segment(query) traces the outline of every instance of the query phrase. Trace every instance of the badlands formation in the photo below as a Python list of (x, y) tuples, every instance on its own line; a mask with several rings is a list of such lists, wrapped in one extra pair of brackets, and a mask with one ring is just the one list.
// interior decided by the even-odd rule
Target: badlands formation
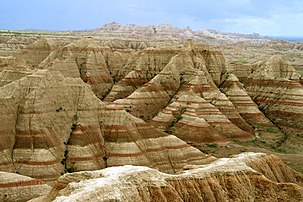
[[(164, 26), (152, 27), (124, 26), (113, 23), (96, 30), (67, 33), (34, 33), (28, 34), (1, 33), (0, 41), (0, 201), (94, 201), (303, 201), (303, 124), (303, 92), (299, 61), (301, 50), (286, 42), (281, 42), (281, 47), (274, 41), (255, 35), (231, 35), (208, 31), (201, 33)], [(252, 53), (256, 54), (256, 48), (261, 53), (243, 62), (238, 59)], [(289, 61), (290, 55), (295, 59)]]

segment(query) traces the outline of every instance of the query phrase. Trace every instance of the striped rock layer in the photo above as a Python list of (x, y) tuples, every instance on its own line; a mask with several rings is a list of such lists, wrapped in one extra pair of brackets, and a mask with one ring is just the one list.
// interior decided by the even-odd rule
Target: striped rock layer
[[(302, 81), (294, 69), (281, 56), (276, 55), (269, 59), (252, 65), (247, 68), (231, 69), (227, 64), (222, 53), (207, 46), (195, 44), (189, 41), (177, 47), (154, 47), (147, 43), (110, 41), (104, 42), (87, 38), (71, 42), (55, 42), (51, 40), (40, 40), (21, 51), (21, 57), (0, 57), (0, 170), (28, 176), (53, 184), (57, 178), (65, 173), (101, 169), (114, 166), (129, 165), (147, 166), (168, 173), (177, 173), (188, 164), (206, 164), (216, 159), (205, 154), (185, 143), (225, 143), (231, 140), (255, 138), (253, 128), (259, 125), (274, 128), (287, 134), (284, 148), (297, 150), (302, 146), (302, 110), (303, 100)], [(203, 186), (187, 180), (178, 185), (176, 181), (170, 184), (174, 189), (147, 189), (152, 193), (157, 193), (161, 198), (166, 191), (181, 200), (189, 199), (178, 190), (179, 185), (183, 188), (188, 182), (191, 187)], [(254, 191), (254, 181), (269, 183), (267, 179), (253, 172), (253, 177), (236, 190), (251, 185)], [(270, 179), (271, 189), (278, 193), (284, 181), (273, 174)], [(233, 200), (223, 193), (229, 193), (230, 188), (220, 192), (215, 192), (219, 198)], [(291, 190), (299, 194), (289, 197), (300, 196), (300, 190), (289, 185)], [(248, 199), (260, 197), (258, 193), (254, 195), (247, 195)], [(272, 194), (273, 199), (286, 196)], [(247, 171), (240, 170), (236, 175), (241, 175)], [(263, 175), (267, 176), (269, 170), (265, 168)], [(244, 175), (243, 181), (251, 178)], [(197, 194), (199, 200), (204, 197)], [(215, 181), (221, 177), (217, 176)]]
[(51, 190), (51, 187), (44, 182), (44, 181), (13, 173), (5, 172), (0, 171), (0, 201), (14, 202), (17, 201), (26, 201), (30, 199), (45, 195)]
[[(104, 143), (98, 120), (98, 110), (100, 107), (99, 101), (93, 94), (88, 86), (84, 84), (82, 80), (65, 78), (62, 74), (49, 72), (50, 71), (40, 70), (19, 80), (10, 83), (2, 87), (0, 91), (1, 131), (1, 149), (0, 168), (4, 171), (17, 172), (21, 174), (49, 181), (53, 181), (63, 173), (71, 169), (78, 170), (84, 170), (99, 169), (105, 166), (103, 159), (90, 163), (87, 159), (84, 166), (81, 159), (104, 156)], [(74, 129), (78, 124), (85, 136), (92, 136), (92, 138), (84, 138), (81, 147), (76, 143), (72, 145), (71, 140), (76, 139)], [(72, 160), (76, 156), (79, 161)], [(70, 161), (72, 161), (73, 166), (69, 165)], [(69, 150), (74, 151), (69, 154)]]
[(101, 120), (103, 127), (106, 155), (106, 160), (107, 166), (113, 166), (129, 164), (136, 165), (142, 165), (158, 169), (164, 172), (173, 173), (184, 167), (187, 163), (194, 164), (204, 164), (213, 161), (215, 158), (204, 154), (184, 142), (175, 136), (164, 133), (157, 130), (151, 125), (138, 118), (133, 117), (121, 108), (120, 109), (113, 105), (103, 108), (101, 115)]
[[(148, 82), (141, 86), (128, 96), (124, 98), (114, 101), (115, 105), (124, 107), (126, 111), (135, 116), (151, 123), (160, 130), (173, 134), (186, 141), (203, 142), (221, 142), (230, 139), (247, 139), (252, 138), (252, 128), (240, 115), (230, 100), (219, 90), (214, 81), (221, 82), (222, 77), (218, 78), (219, 73), (215, 73), (216, 58), (221, 57), (217, 65), (222, 69), (216, 70), (220, 72), (228, 69), (223, 65), (224, 57), (216, 52), (204, 53), (208, 50), (200, 49), (189, 43), (186, 49), (175, 55), (163, 69), (153, 78)], [(170, 103), (179, 98), (183, 93), (187, 93), (189, 90), (192, 92), (191, 96), (187, 96), (185, 100), (179, 102), (185, 103), (176, 109), (170, 109)], [(189, 115), (186, 124), (181, 124), (185, 119), (177, 124), (178, 120), (178, 116), (183, 115)], [(192, 108), (191, 103), (199, 105), (197, 112), (192, 113), (185, 110)], [(180, 132), (175, 133), (170, 129), (174, 129)], [(199, 102), (205, 103), (205, 107), (203, 107)]]
[(0, 170), (14, 172), (46, 181), (51, 184), (61, 175), (67, 172), (74, 172), (82, 170), (95, 170), (110, 166), (130, 164), (149, 166), (165, 172), (173, 173), (179, 170), (187, 164), (203, 164), (214, 160), (216, 158), (208, 156), (174, 136), (161, 132), (142, 120), (132, 116), (123, 109), (116, 106), (104, 105), (92, 92), (89, 86), (80, 79), (64, 77), (61, 73), (51, 70), (38, 70), (31, 74), (10, 83), (0, 88), (0, 121), (1, 138), (0, 149)]
[(245, 87), (246, 92), (273, 123), (286, 134), (284, 148), (289, 151), (302, 153), (301, 147), (302, 147), (303, 130), (301, 122), (303, 121), (303, 90), (302, 85), (300, 82), (300, 77), (293, 67), (280, 55), (275, 55), (265, 61), (254, 64), (254, 69), (250, 75), (246, 77), (242, 77), (241, 80)]
[(243, 86), (244, 85), (239, 82), (239, 80), (235, 75), (231, 74), (230, 74), (224, 82), (220, 87), (220, 88), (229, 99), (234, 105), (242, 117), (249, 123), (253, 125), (259, 124), (260, 125), (274, 127), (274, 124), (271, 123), (259, 109), (257, 104), (252, 100)]
[(88, 200), (109, 201), (216, 201), (299, 201), (303, 200), (302, 174), (295, 172), (284, 164), (276, 156), (252, 153), (244, 153), (232, 158), (219, 159), (207, 165), (199, 167), (191, 168), (177, 175), (170, 175), (162, 173), (156, 170), (145, 167), (128, 166), (107, 168), (103, 170), (68, 174), (59, 178), (57, 183), (49, 194), (42, 198), (33, 201), (84, 201)]

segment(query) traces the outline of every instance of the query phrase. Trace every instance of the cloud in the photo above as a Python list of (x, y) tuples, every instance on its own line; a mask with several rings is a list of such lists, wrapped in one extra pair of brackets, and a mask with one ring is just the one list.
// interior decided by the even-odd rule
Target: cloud
[(189, 26), (194, 29), (216, 29), (220, 31), (231, 32), (249, 33), (258, 32), (264, 35), (303, 35), (303, 28), (301, 25), (303, 21), (303, 0), (195, 0), (152, 0), (112, 0), (108, 1), (102, 0), (88, 0), (84, 1), (80, 0), (33, 0), (29, 1), (9, 0), (3, 0), (0, 14), (0, 29), (26, 29), (30, 28), (62, 30), (75, 29), (93, 29), (114, 21), (125, 24), (138, 24), (142, 25), (161, 24), (168, 23), (180, 27), (185, 27)]
[(272, 22), (271, 20), (263, 18), (264, 17), (252, 16), (242, 16), (240, 17), (235, 18), (231, 18), (215, 19), (211, 20), (211, 23), (215, 23), (224, 24), (224, 26), (257, 26), (267, 24), (271, 24)]

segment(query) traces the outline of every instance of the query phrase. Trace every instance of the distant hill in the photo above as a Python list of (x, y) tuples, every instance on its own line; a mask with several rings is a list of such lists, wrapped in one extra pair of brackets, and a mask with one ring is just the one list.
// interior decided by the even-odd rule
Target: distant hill
[(262, 36), (257, 33), (247, 34), (232, 33), (216, 31), (211, 29), (194, 31), (188, 27), (183, 29), (175, 27), (169, 24), (153, 25), (145, 26), (132, 24), (124, 25), (114, 22), (112, 23), (106, 24), (99, 28), (91, 30), (77, 31), (73, 32), (79, 34), (83, 34), (107, 37), (129, 38), (140, 39), (162, 40), (164, 39), (179, 40), (183, 41), (189, 39), (193, 39), (194, 41), (211, 44), (232, 43), (244, 41), (249, 41), (258, 43), (263, 42), (270, 40), (268, 37)]

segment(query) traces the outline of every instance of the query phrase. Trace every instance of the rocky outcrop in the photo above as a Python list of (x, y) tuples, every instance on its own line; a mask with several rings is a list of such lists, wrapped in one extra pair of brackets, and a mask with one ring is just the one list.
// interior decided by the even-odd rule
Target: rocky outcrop
[[(276, 201), (280, 200), (291, 201), (299, 201), (303, 200), (302, 174), (296, 172), (290, 169), (278, 159), (273, 156), (266, 156), (265, 154), (245, 153), (229, 159), (220, 159), (207, 165), (191, 168), (177, 175), (170, 175), (145, 167), (136, 167), (132, 166), (114, 167), (98, 171), (84, 172), (69, 174), (60, 177), (51, 192), (46, 196), (34, 201), (86, 201), (84, 200), (113, 201), (239, 201), (253, 201), (257, 200), (264, 201)], [(271, 173), (279, 173), (280, 178), (278, 179), (272, 177)], [(280, 172), (282, 167), (283, 173)]]
[[(62, 174), (70, 169), (77, 170), (86, 170), (99, 169), (105, 167), (103, 159), (91, 162), (91, 158), (98, 158), (104, 156), (104, 143), (98, 120), (98, 108), (100, 108), (99, 100), (94, 96), (88, 86), (83, 83), (80, 79), (73, 79), (65, 78), (59, 73), (40, 70), (35, 73), (4, 86), (0, 89), (1, 115), (1, 133), (2, 137), (1, 146), (1, 170), (15, 172), (32, 177), (49, 181), (53, 181)], [(91, 139), (86, 137), (85, 141), (78, 145), (74, 138), (78, 124), (84, 135), (90, 134)], [(84, 158), (85, 166), (82, 166)]]
[(282, 78), (286, 79), (297, 80), (301, 77), (291, 65), (284, 59), (282, 55), (278, 54), (274, 55), (267, 60), (255, 64), (255, 72), (254, 70), (251, 76), (254, 78), (265, 79), (277, 79)]
[[(151, 41), (86, 38), (79, 40), (73, 38), (61, 43), (52, 39), (40, 40), (23, 50), (24, 60), (20, 60), (20, 54), (13, 57), (0, 57), (0, 170), (32, 177), (52, 185), (59, 177), (59, 182), (47, 198), (60, 200), (79, 191), (93, 180), (93, 186), (105, 183), (109, 187), (101, 187), (102, 193), (115, 190), (122, 196), (112, 200), (180, 200), (254, 200), (267, 200), (261, 193), (266, 193), (270, 200), (287, 199), (301, 199), (302, 176), (287, 168), (277, 157), (258, 154), (244, 154), (234, 158), (217, 160), (213, 157), (205, 154), (190, 145), (195, 145), (203, 151), (211, 153), (215, 149), (225, 149), (229, 152), (233, 149), (242, 149), (244, 145), (236, 145), (239, 141), (244, 144), (251, 145), (257, 141), (271, 149), (283, 149), (300, 151), (302, 134), (300, 123), (302, 111), (302, 87), (300, 78), (294, 69), (279, 55), (239, 70), (230, 68), (221, 52), (206, 45), (199, 45), (190, 40), (181, 45), (172, 41)], [(138, 168), (130, 166), (122, 168), (115, 167), (124, 165), (148, 166)], [(87, 195), (80, 192), (81, 196), (95, 199), (88, 191)], [(116, 180), (105, 173), (116, 172)], [(162, 32), (168, 34), (169, 27), (163, 26)], [(258, 131), (260, 127), (265, 127), (262, 134)], [(101, 171), (89, 171), (103, 169), (109, 167), (113, 168)], [(124, 186), (124, 177), (128, 179), (128, 184)], [(191, 170), (180, 173), (184, 167)], [(71, 183), (75, 178), (77, 182)]]
[(51, 47), (48, 39), (40, 39), (29, 45), (21, 51), (21, 56), (27, 63), (31, 68), (35, 68), (52, 52)]
[(229, 74), (227, 78), (224, 82), (220, 87), (221, 91), (226, 95), (233, 104), (242, 117), (250, 124), (253, 125), (260, 125), (264, 126), (275, 127), (271, 122), (271, 121), (267, 119), (263, 113), (259, 110), (258, 106), (251, 98), (248, 94), (243, 86), (244, 85), (240, 83), (238, 78), (234, 75), (233, 74)]
[(91, 91), (89, 86), (79, 79), (65, 77), (59, 72), (48, 70), (38, 70), (32, 74), (10, 83), (0, 88), (1, 118), (1, 131), (2, 139), (1, 144), (0, 169), (5, 171), (14, 172), (44, 180), (50, 183), (66, 172), (73, 172), (83, 170), (94, 170), (103, 168), (107, 166), (123, 165), (128, 164), (149, 166), (163, 171), (172, 173), (181, 168), (188, 163), (196, 164), (207, 163), (214, 160), (214, 158), (204, 154), (174, 136), (158, 131), (140, 119), (134, 117), (117, 106), (105, 106)]
[(111, 76), (106, 64), (103, 53), (107, 48), (101, 48), (95, 45), (94, 41), (91, 39), (84, 39), (68, 45), (58, 50), (53, 51), (44, 61), (39, 64), (39, 68), (45, 69), (48, 68), (55, 71), (60, 71), (64, 76), (68, 77), (77, 78), (81, 78), (83, 81), (91, 86), (93, 92), (100, 98), (111, 88), (113, 82), (113, 78)]
[(303, 111), (303, 102), (302, 98), (303, 96), (302, 85), (298, 82), (299, 77), (294, 68), (280, 55), (274, 55), (268, 60), (255, 64), (255, 69), (250, 76), (241, 79), (245, 86), (247, 92), (253, 100), (272, 122), (282, 130), (286, 134), (285, 141), (283, 148), (289, 151), (295, 151), (300, 153), (300, 149), (302, 146), (302, 127), (299, 123), (303, 120), (302, 115)]
[(196, 94), (190, 91), (182, 93), (179, 98), (167, 107), (161, 112), (153, 119), (153, 124), (158, 128), (173, 134), (188, 142), (202, 143), (203, 142), (223, 142), (228, 140), (226, 139), (244, 139), (253, 137), (247, 133), (243, 131), (232, 123), (223, 113), (214, 106)]
[(22, 79), (21, 78), (33, 73), (33, 72), (28, 66), (24, 60), (21, 60), (11, 56), (9, 57), (0, 57), (0, 87), (1, 87), (16, 80)]
[[(112, 38), (135, 39), (166, 41), (166, 43), (170, 41), (183, 41), (188, 39), (192, 39), (197, 42), (211, 44), (233, 44), (237, 42), (248, 41), (252, 43), (263, 43), (270, 40), (269, 38), (260, 36), (259, 34), (242, 34), (221, 32), (214, 30), (201, 30), (195, 31), (190, 29), (189, 27), (182, 29), (175, 27), (169, 24), (152, 25), (146, 26), (131, 24), (123, 25), (115, 22), (111, 22), (113, 23), (106, 24), (101, 27), (97, 29), (78, 32), (74, 32), (75, 34), (93, 36)], [(125, 48), (125, 44), (123, 47)]]
[(299, 152), (301, 151), (296, 149), (302, 147), (301, 143), (302, 133), (302, 127), (300, 123), (303, 119), (302, 113), (303, 113), (302, 97), (303, 97), (302, 85), (296, 81), (286, 80), (258, 80), (251, 78), (244, 81), (247, 91), (253, 99), (259, 106), (267, 115), (283, 132), (287, 134), (286, 147), (292, 148), (293, 151)]
[[(138, 88), (127, 97), (114, 101), (115, 105), (122, 106), (131, 114), (146, 121), (152, 120), (152, 124), (160, 130), (176, 135), (185, 141), (204, 142), (218, 142), (229, 139), (247, 139), (252, 138), (252, 129), (239, 114), (233, 105), (229, 100), (218, 88), (214, 82), (214, 78), (217, 84), (221, 83), (223, 79), (222, 74), (228, 70), (227, 66), (222, 55), (218, 53), (207, 50), (204, 46), (200, 47), (196, 46), (190, 41), (185, 45), (185, 49), (179, 52), (164, 66), (162, 70), (155, 70), (156, 76), (146, 83)], [(177, 123), (183, 114), (191, 116), (186, 123), (185, 119)], [(184, 130), (194, 131), (195, 135), (190, 135)], [(202, 124), (198, 133), (197, 128), (198, 122)], [(188, 91), (192, 91), (192, 95), (186, 96)], [(190, 124), (196, 118), (197, 123)], [(195, 113), (189, 112), (191, 110), (197, 110)], [(134, 84), (132, 87), (126, 89), (134, 89)], [(131, 75), (137, 75), (134, 71)], [(155, 67), (151, 65), (152, 70)], [(197, 104), (200, 102), (205, 104)], [(187, 113), (186, 109), (190, 110)], [(182, 125), (183, 122), (187, 124)]]
[(148, 49), (140, 51), (130, 54), (127, 59), (124, 63), (124, 65), (120, 65), (116, 67), (117, 63), (115, 58), (118, 57), (118, 61), (123, 59), (123, 55), (122, 57), (123, 52), (116, 51), (109, 54), (108, 59), (108, 67), (112, 73), (115, 81), (116, 81), (109, 93), (104, 100), (107, 101), (113, 101), (118, 99), (122, 99), (128, 96), (141, 86), (148, 82), (152, 79), (163, 70), (165, 66), (169, 63), (172, 57), (178, 54), (179, 50), (172, 48), (171, 49), (165, 48), (160, 48), (158, 49)]
[(115, 105), (109, 105), (102, 110), (101, 117), (101, 121), (103, 125), (106, 153), (106, 160), (107, 166), (113, 166), (130, 164), (135, 165), (142, 165), (158, 169), (164, 172), (173, 173), (180, 169), (187, 164), (205, 164), (214, 160), (215, 158), (204, 154), (174, 136), (158, 131), (149, 124), (141, 120), (130, 115), (121, 108), (120, 109)]
[(13, 173), (5, 172), (1, 172), (0, 170), (0, 201), (14, 202), (17, 201), (24, 201), (44, 195), (46, 195), (50, 190), (51, 192), (51, 187), (46, 184), (43, 181)]

